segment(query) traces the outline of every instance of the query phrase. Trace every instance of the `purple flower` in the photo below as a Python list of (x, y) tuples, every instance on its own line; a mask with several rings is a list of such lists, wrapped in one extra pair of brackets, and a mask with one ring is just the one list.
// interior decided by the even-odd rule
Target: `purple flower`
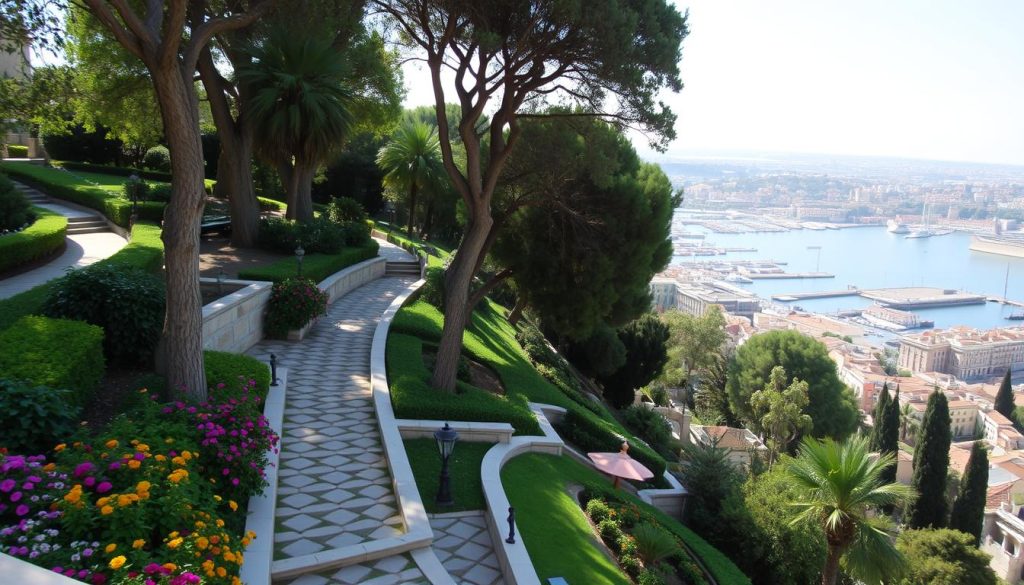
[(103, 494), (111, 490), (113, 485), (105, 480), (97, 485), (96, 489), (97, 493)]
[(10, 500), (11, 502), (15, 502), (19, 501), (22, 497), (22, 492), (18, 491), (13, 493), (10, 496)]
[(136, 452), (134, 455), (134, 459), (138, 461), (143, 461), (145, 458), (145, 454), (141, 452)]
[(15, 511), (16, 515), (20, 516), (24, 516), (28, 514), (29, 510), (29, 506), (22, 504), (17, 507)]
[(115, 462), (110, 463), (108, 467), (111, 470), (116, 470), (120, 468), (121, 467), (121, 463), (117, 461), (113, 461)]
[(4, 479), (0, 484), (0, 491), (5, 493), (9, 492), (16, 487), (17, 483), (14, 479)]
[(83, 462), (76, 466), (73, 473), (75, 477), (80, 477), (86, 474), (93, 469), (93, 464), (90, 462)]

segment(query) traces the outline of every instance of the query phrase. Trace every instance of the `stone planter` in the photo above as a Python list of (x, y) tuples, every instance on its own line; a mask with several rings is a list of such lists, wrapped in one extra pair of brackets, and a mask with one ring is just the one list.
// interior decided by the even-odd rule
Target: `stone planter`
[(316, 324), (319, 321), (320, 317), (316, 317), (301, 328), (297, 330), (289, 330), (286, 337), (286, 340), (291, 341), (300, 341), (304, 339), (307, 334)]

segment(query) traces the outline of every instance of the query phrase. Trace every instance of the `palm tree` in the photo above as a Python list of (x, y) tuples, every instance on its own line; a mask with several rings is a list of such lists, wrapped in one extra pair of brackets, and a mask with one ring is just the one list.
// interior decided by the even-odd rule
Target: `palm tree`
[(377, 163), (385, 173), (384, 180), (386, 185), (398, 191), (408, 191), (408, 234), (412, 237), (418, 191), (433, 189), (442, 179), (445, 174), (442, 162), (440, 146), (435, 127), (419, 122), (409, 122), (400, 127), (390, 142), (378, 152)]
[(908, 486), (884, 482), (882, 475), (885, 467), (896, 464), (891, 453), (874, 458), (870, 455), (867, 441), (860, 436), (840, 444), (828, 438), (821, 442), (805, 437), (800, 453), (787, 465), (787, 475), (798, 496), (793, 505), (799, 510), (793, 524), (810, 519), (821, 525), (824, 531), (828, 548), (821, 585), (835, 585), (842, 560), (848, 572), (866, 583), (877, 583), (901, 572), (904, 560), (891, 541), (889, 520), (883, 516), (871, 517), (870, 511), (879, 507), (896, 505), (909, 499), (911, 492)]
[(262, 43), (250, 49), (252, 64), (238, 72), (240, 81), (248, 85), (251, 101), (250, 115), (256, 132), (257, 143), (264, 155), (278, 165), (287, 196), (287, 218), (309, 223), (313, 217), (311, 187), (316, 168), (341, 146), (354, 124), (350, 108), (354, 98), (346, 83), (348, 64), (343, 53), (332, 46), (332, 36), (306, 32), (297, 34), (288, 27), (273, 28)]
[(909, 403), (903, 403), (900, 409), (901, 430), (900, 437), (901, 441), (907, 441), (908, 433), (913, 434), (913, 429), (916, 425), (916, 422), (913, 417), (914, 409)]

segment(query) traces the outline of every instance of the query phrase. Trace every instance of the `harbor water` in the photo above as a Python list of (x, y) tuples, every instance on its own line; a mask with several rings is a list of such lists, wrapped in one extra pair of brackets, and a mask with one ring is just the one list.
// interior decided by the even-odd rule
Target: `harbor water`
[[(836, 278), (760, 280), (740, 286), (768, 300), (773, 295), (803, 292), (842, 290), (852, 286), (862, 289), (922, 286), (961, 290), (984, 295), (1003, 296), (1005, 284), (1007, 298), (1024, 302), (1024, 259), (970, 251), (970, 234), (958, 233), (919, 239), (907, 239), (902, 235), (889, 233), (884, 227), (863, 227), (832, 230), (794, 230), (785, 232), (732, 234), (715, 233), (700, 226), (685, 225), (686, 232), (706, 234), (704, 246), (738, 248), (756, 248), (758, 252), (735, 252), (709, 257), (674, 257), (673, 265), (708, 260), (773, 260), (787, 263), (783, 268), (788, 272), (825, 272), (834, 274)], [(1024, 325), (1024, 322), (1007, 320), (1007, 316), (1024, 308), (988, 302), (980, 305), (914, 310), (923, 319), (934, 320), (936, 328), (963, 325), (985, 329), (996, 327)], [(827, 313), (870, 306), (873, 302), (856, 296), (796, 301), (788, 304), (809, 311)]]

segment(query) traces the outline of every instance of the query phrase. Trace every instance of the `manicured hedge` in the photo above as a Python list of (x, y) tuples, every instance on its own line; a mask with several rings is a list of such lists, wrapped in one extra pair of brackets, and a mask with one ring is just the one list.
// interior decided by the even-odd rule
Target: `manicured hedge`
[(36, 221), (29, 227), (19, 232), (0, 236), (0, 273), (15, 267), (50, 255), (59, 249), (64, 245), (68, 218), (41, 208), (36, 207), (32, 209), (37, 216)]
[(265, 397), (269, 389), (271, 371), (267, 364), (257, 359), (245, 355), (216, 351), (204, 351), (205, 370), (208, 384), (214, 387), (218, 384), (224, 384), (228, 388), (232, 389), (236, 387), (240, 377), (244, 377), (246, 381), (250, 379), (255, 380), (257, 386), (252, 390), (262, 398)]
[(86, 404), (96, 390), (104, 373), (103, 329), (83, 322), (34, 316), (25, 316), (15, 322), (13, 326), (0, 333), (0, 378), (28, 381), (33, 384), (72, 390), (71, 402), (79, 406)]
[[(301, 276), (320, 282), (338, 271), (363, 261), (376, 257), (379, 247), (377, 243), (371, 240), (368, 244), (359, 247), (347, 248), (337, 254), (312, 254), (304, 257)], [(296, 276), (297, 270), (297, 260), (293, 257), (287, 257), (271, 264), (240, 271), (238, 277), (243, 280), (251, 280), (279, 282)]]
[(28, 158), (28, 146), (20, 145), (11, 145), (7, 145), (8, 153), (8, 158)]
[(172, 177), (170, 173), (150, 170), (143, 170), (126, 167), (122, 167), (103, 165), (84, 162), (62, 161), (55, 163), (67, 169), (128, 177), (132, 175), (135, 175), (148, 180), (164, 182), (170, 182)]
[[(129, 244), (110, 257), (99, 262), (116, 265), (135, 266), (151, 272), (158, 272), (163, 267), (163, 244), (160, 238), (160, 228), (156, 225), (139, 222), (133, 228)], [(57, 280), (54, 280), (0, 301), (0, 330), (6, 329), (23, 316), (38, 313)]]
[(388, 338), (386, 355), (389, 386), (393, 405), (397, 416), (401, 418), (493, 422), (510, 422), (518, 434), (541, 434), (539, 426), (528, 406), (526, 398), (520, 394), (502, 397), (462, 382), (458, 382), (457, 393), (451, 394), (432, 389), (429, 384), (430, 374), (422, 361), (423, 345), (421, 340), (412, 336), (392, 333)]
[[(59, 199), (63, 199), (99, 211), (114, 223), (125, 228), (130, 222), (132, 203), (108, 190), (98, 186), (84, 185), (72, 175), (65, 176), (49, 168), (23, 163), (5, 163), (0, 168), (9, 176)], [(162, 221), (165, 204), (161, 202), (148, 201), (138, 203), (139, 220)]]

